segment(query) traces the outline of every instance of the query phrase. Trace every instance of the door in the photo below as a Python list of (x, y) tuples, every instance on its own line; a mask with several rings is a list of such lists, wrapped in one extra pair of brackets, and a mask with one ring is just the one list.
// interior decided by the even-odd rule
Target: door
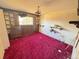
[(3, 11), (4, 10), (0, 9), (0, 59), (3, 59), (4, 51), (6, 49), (9, 47), (9, 43), (8, 36), (5, 23)]

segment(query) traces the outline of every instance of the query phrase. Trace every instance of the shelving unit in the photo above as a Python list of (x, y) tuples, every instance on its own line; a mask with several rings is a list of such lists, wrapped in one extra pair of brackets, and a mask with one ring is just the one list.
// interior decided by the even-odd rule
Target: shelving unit
[(14, 13), (10, 12), (4, 11), (4, 17), (6, 25), (6, 26), (8, 33), (10, 33), (12, 26), (13, 28), (16, 24), (16, 19), (14, 15)]
[(8, 12), (4, 12), (4, 17), (6, 25), (7, 30), (9, 34), (11, 28), (11, 24), (9, 14)]

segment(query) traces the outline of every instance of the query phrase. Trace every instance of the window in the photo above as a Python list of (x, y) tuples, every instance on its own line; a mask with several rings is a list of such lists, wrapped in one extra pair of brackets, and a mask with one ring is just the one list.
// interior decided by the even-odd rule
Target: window
[(19, 25), (33, 25), (33, 17), (28, 17), (30, 16), (23, 17), (19, 16)]

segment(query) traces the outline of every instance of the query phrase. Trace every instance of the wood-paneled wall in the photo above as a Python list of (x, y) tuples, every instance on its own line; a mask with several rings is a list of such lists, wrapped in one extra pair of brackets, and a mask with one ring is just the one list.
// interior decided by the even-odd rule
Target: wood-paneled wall
[(77, 14), (79, 17), (79, 0), (78, 1), (78, 3)]
[[(10, 39), (14, 39), (14, 38), (21, 37), (21, 36), (28, 35), (32, 34), (33, 32), (38, 32), (39, 31), (39, 22), (37, 18), (37, 15), (34, 14), (31, 14), (31, 13), (25, 13), (26, 14), (26, 16), (30, 16), (30, 17), (33, 17), (33, 25), (23, 25), (23, 26), (19, 25), (19, 18), (18, 17), (19, 16), (20, 12), (19, 13), (14, 10), (9, 10), (9, 9), (8, 10), (4, 10), (4, 14), (7, 13), (9, 14), (10, 28), (9, 28), (9, 31), (8, 34), (9, 34)], [(12, 19), (14, 20), (14, 25), (11, 24), (11, 21)], [(10, 14), (13, 14), (13, 18), (12, 17), (10, 17)], [(22, 12), (21, 12), (22, 13)], [(5, 16), (5, 15), (4, 15)], [(6, 21), (6, 20), (5, 20)], [(7, 25), (6, 26), (7, 26)], [(8, 29), (7, 30), (8, 30)]]

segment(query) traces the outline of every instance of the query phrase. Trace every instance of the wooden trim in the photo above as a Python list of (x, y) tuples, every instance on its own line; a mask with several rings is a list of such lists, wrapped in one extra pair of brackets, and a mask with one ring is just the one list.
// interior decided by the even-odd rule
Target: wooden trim
[(78, 10), (79, 8), (79, 0), (78, 1)]
[(25, 13), (33, 15), (37, 16), (36, 15), (36, 14), (31, 13), (23, 11), (15, 10), (7, 8), (1, 7), (0, 8), (1, 9), (3, 9), (5, 11), (14, 11), (20, 13)]
[(77, 8), (77, 14), (79, 17), (79, 8)]

